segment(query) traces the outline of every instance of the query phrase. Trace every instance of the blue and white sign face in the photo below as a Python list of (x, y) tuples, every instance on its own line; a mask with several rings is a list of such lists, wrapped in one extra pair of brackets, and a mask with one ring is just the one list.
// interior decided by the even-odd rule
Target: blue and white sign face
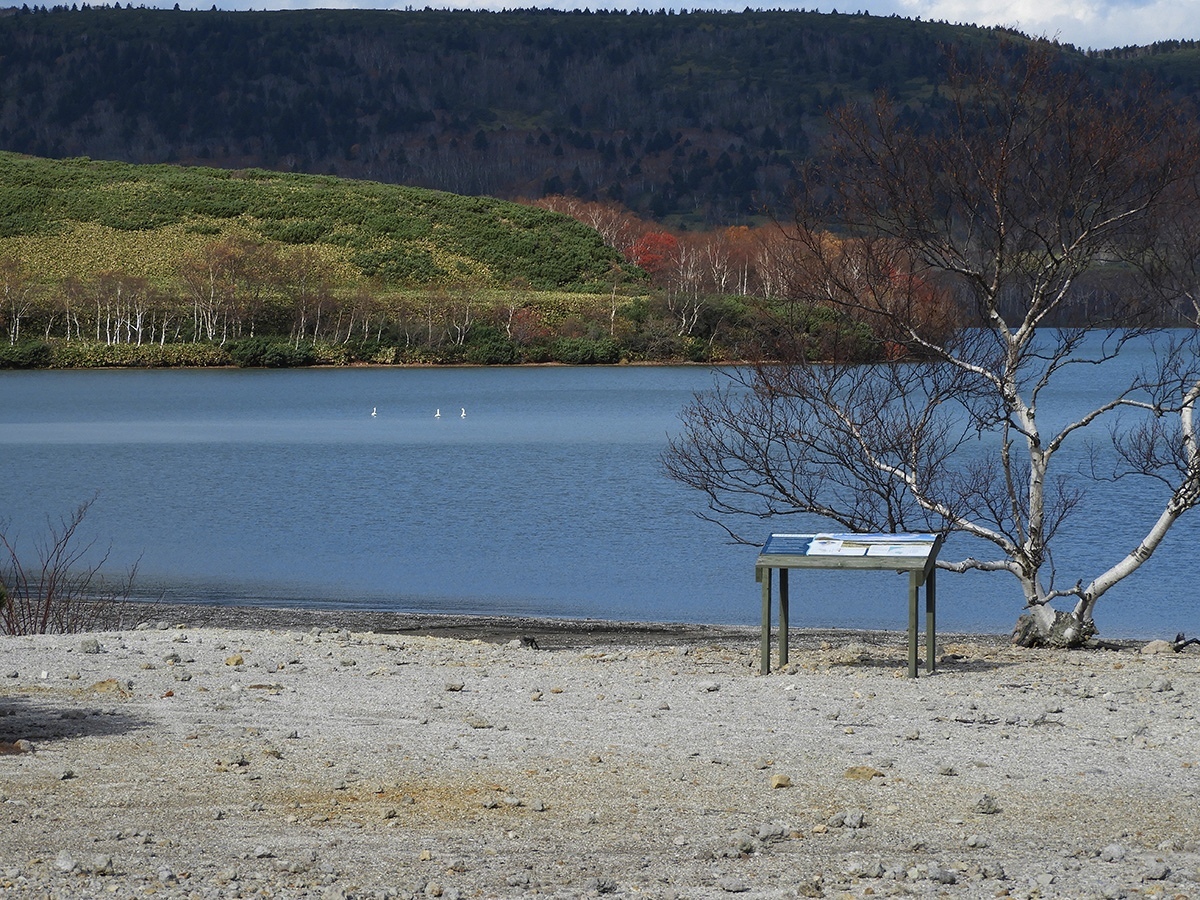
[(819, 533), (815, 534), (771, 534), (764, 546), (761, 555), (880, 557), (926, 558), (930, 554), (937, 537), (932, 534), (849, 534)]

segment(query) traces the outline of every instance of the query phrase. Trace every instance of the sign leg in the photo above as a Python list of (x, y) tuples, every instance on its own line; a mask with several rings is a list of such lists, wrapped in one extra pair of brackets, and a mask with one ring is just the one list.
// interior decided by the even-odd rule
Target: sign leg
[(926, 666), (927, 672), (934, 673), (936, 666), (936, 569), (931, 569), (925, 583), (926, 603)]
[(760, 673), (765, 676), (770, 670), (770, 644), (772, 576), (772, 568), (764, 568), (762, 575), (762, 630), (760, 646)]
[(779, 642), (778, 662), (781, 668), (788, 664), (789, 646), (788, 628), (789, 622), (789, 570), (781, 569), (779, 573), (779, 602), (780, 606), (779, 621)]
[(908, 677), (913, 678), (918, 677), (918, 612), (919, 572), (910, 572), (909, 597), (908, 650)]

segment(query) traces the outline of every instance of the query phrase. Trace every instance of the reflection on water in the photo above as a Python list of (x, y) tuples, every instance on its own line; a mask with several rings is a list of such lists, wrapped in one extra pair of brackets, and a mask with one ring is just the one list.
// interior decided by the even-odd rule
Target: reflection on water
[[(141, 586), (166, 588), (170, 600), (343, 604), (402, 610), (750, 624), (758, 621), (760, 596), (752, 574), (756, 548), (729, 545), (722, 530), (695, 517), (703, 500), (661, 474), (659, 456), (693, 392), (710, 386), (715, 374), (703, 368), (535, 369), (37, 372), (0, 374), (0, 515), (31, 536), (48, 514), (60, 515), (99, 491), (86, 526), (118, 563), (141, 557)], [(794, 624), (901, 628), (905, 621), (905, 579), (888, 573), (867, 575), (821, 572), (794, 578)], [(1196, 537), (1196, 529), (1171, 536), (1173, 545), (1099, 610), (1105, 633), (1144, 634), (1137, 604), (1148, 591), (1161, 598), (1162, 630), (1199, 629), (1185, 545)], [(943, 576), (939, 581), (940, 623), (944, 629), (1007, 630), (1019, 610), (1015, 581), (1003, 576)], [(750, 533), (823, 527), (791, 521), (753, 525)]]

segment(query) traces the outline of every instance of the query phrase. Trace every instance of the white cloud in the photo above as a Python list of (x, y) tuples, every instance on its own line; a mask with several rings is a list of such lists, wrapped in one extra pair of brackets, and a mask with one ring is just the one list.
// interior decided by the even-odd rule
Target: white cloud
[(901, 0), (900, 11), (905, 16), (984, 25), (1004, 25), (1034, 36), (1047, 36), (1084, 48), (1102, 48), (1146, 44), (1169, 39), (1197, 39), (1200, 35), (1200, 21), (1195, 0), (1046, 0)]

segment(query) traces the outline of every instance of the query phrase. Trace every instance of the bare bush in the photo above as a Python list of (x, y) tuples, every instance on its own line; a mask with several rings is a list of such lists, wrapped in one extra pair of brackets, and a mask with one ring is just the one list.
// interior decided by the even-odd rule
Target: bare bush
[(0, 523), (0, 545), (6, 558), (0, 564), (0, 631), (12, 635), (44, 633), (68, 633), (121, 628), (132, 611), (130, 599), (138, 565), (135, 561), (121, 580), (115, 582), (101, 574), (109, 559), (109, 552), (95, 553), (95, 541), (83, 541), (79, 529), (95, 498), (78, 506), (70, 516), (61, 517), (56, 524), (48, 515), (46, 533), (33, 542), (32, 549), (36, 560), (22, 559), (17, 536), (10, 534), (8, 522)]

